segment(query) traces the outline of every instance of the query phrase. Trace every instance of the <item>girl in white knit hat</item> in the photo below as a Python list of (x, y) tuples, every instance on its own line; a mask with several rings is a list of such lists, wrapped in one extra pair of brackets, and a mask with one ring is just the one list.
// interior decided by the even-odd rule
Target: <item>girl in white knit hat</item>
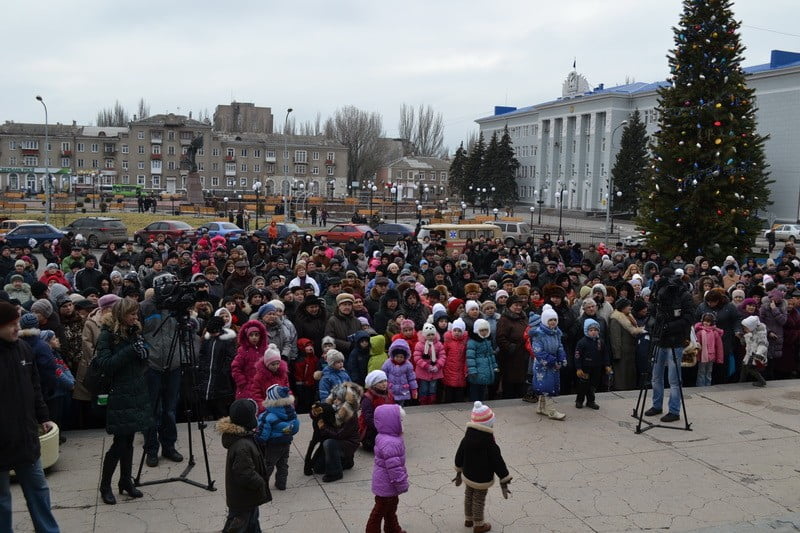
[(539, 327), (531, 331), (533, 355), (534, 353), (533, 377), (534, 389), (539, 395), (538, 414), (545, 415), (554, 420), (564, 420), (566, 415), (557, 411), (554, 407), (551, 398), (560, 394), (560, 371), (567, 363), (566, 354), (562, 341), (562, 333), (558, 327), (558, 315), (548, 303), (543, 308)]

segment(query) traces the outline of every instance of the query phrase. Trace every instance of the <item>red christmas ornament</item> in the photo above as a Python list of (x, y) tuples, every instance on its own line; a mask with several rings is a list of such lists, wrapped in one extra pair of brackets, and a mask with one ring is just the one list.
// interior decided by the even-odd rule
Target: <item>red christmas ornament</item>
[(679, 163), (683, 163), (683, 158), (678, 158), (677, 161)]
[(714, 124), (715, 127), (720, 127), (722, 125), (721, 121), (715, 121)]

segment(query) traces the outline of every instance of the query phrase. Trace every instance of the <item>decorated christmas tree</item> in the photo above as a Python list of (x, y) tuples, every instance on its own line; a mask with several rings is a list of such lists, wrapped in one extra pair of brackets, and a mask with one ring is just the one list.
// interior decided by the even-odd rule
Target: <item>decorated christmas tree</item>
[(768, 177), (763, 149), (765, 139), (756, 133), (754, 91), (748, 88), (741, 66), (743, 48), (738, 31), (740, 23), (734, 20), (730, 0), (684, 0), (680, 24), (674, 31), (676, 47), (668, 57), (671, 71), (670, 84), (659, 91), (659, 130), (655, 133), (651, 150), (653, 157), (648, 178), (644, 184), (637, 223), (647, 234), (648, 244), (669, 257), (678, 254), (691, 257), (700, 255), (718, 258), (730, 254), (740, 257), (752, 248), (761, 224), (756, 214), (769, 204)]

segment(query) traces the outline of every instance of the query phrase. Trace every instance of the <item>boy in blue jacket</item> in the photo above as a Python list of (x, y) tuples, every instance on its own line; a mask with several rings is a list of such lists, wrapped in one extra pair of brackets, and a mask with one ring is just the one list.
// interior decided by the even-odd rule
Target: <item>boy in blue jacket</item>
[(329, 350), (327, 354), (327, 365), (322, 371), (319, 386), (319, 399), (324, 402), (328, 397), (332, 389), (337, 385), (346, 382), (351, 381), (350, 376), (344, 368), (344, 363), (345, 359), (342, 353), (337, 350)]
[(584, 336), (577, 344), (574, 357), (578, 382), (576, 402), (576, 408), (582, 408), (585, 400), (587, 407), (597, 410), (599, 406), (595, 401), (595, 392), (601, 381), (603, 367), (608, 374), (611, 370), (611, 364), (607, 346), (600, 335), (600, 326), (596, 320), (589, 318), (584, 321)]
[(275, 489), (285, 490), (288, 476), (288, 459), (293, 436), (299, 431), (299, 423), (294, 406), (295, 399), (291, 393), (289, 388), (275, 384), (267, 389), (266, 398), (263, 404), (266, 409), (258, 418), (258, 425), (256, 433), (256, 441), (262, 446), (266, 471), (265, 478), (268, 482), (273, 470), (276, 469)]

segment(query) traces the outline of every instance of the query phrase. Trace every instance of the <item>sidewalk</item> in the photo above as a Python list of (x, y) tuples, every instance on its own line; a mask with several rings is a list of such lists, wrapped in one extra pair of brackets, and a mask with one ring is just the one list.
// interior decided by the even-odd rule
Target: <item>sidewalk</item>
[[(487, 518), (497, 532), (565, 531), (686, 530), (732, 531), (775, 530), (794, 531), (800, 521), (800, 381), (770, 382), (764, 390), (745, 384), (686, 389), (691, 432), (656, 428), (637, 436), (633, 431), (636, 421), (630, 416), (638, 392), (598, 394), (601, 410), (575, 410), (572, 396), (559, 398), (559, 408), (568, 414), (565, 422), (550, 421), (534, 413), (534, 405), (515, 400), (489, 402), (496, 414), (495, 435), (513, 477), (511, 498), (503, 501), (498, 484), (488, 491)], [(219, 531), (224, 523), (224, 451), (215, 432), (206, 430), (212, 475), (219, 490), (213, 493), (180, 482), (143, 487), (144, 498), (136, 500), (118, 496), (118, 505), (108, 507), (99, 502), (97, 489), (102, 453), (112, 439), (100, 431), (70, 432), (59, 461), (48, 476), (55, 513), (64, 532), (146, 532)], [(400, 522), (409, 533), (469, 531), (463, 527), (463, 487), (453, 486), (453, 457), (469, 416), (470, 404), (409, 408), (405, 423), (410, 491), (400, 498)], [(302, 474), (302, 459), (310, 433), (307, 415), (301, 415), (301, 427), (290, 458), (289, 491), (273, 491), (273, 502), (261, 507), (261, 524), (265, 531), (302, 532), (306, 531), (363, 532), (373, 501), (370, 486), (372, 457), (359, 450), (355, 468), (333, 485)], [(19, 486), (13, 486), (15, 531), (33, 531)], [(144, 468), (143, 481), (179, 474), (183, 466), (163, 461), (157, 469)], [(195, 451), (198, 462), (189, 479), (205, 482), (205, 471), (196, 430)], [(136, 444), (134, 474), (140, 458), (141, 437)], [(178, 448), (188, 457), (187, 441), (182, 435)]]

